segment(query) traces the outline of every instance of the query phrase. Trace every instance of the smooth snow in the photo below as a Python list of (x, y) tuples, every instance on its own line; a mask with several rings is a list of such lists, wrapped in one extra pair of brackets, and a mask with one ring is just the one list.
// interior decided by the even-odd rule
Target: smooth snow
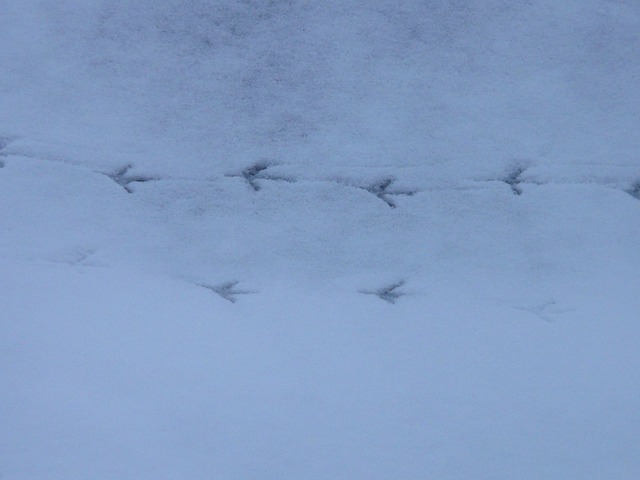
[(640, 247), (639, 157), (640, 133), (640, 4), (633, 1), (387, 1), (113, 0), (4, 0), (0, 14), (0, 477), (8, 479), (155, 479), (248, 478), (637, 479), (640, 474)]

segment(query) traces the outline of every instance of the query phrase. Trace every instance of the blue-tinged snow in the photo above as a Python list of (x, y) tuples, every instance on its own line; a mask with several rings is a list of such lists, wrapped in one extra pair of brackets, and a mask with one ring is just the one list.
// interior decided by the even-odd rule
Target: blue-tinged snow
[(637, 298), (609, 286), (558, 289), (553, 299), (522, 290), (520, 297), (488, 299), (434, 285), (430, 292), (414, 292), (392, 305), (353, 293), (328, 289), (311, 293), (287, 284), (264, 285), (261, 292), (232, 303), (182, 281), (162, 276), (148, 276), (122, 269), (4, 260), (1, 267), (12, 275), (2, 278), (3, 342), (3, 474), (9, 478), (425, 478), (633, 478), (640, 467), (637, 454), (638, 408), (635, 387), (639, 384)]
[(322, 1), (29, 1), (4, 0), (0, 14), (0, 477), (10, 479), (153, 479), (249, 478), (636, 479), (640, 474), (640, 170), (640, 5), (632, 1)]

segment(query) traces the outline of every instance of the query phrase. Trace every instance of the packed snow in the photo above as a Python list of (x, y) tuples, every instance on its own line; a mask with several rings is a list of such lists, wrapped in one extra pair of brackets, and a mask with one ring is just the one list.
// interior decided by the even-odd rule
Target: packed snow
[(4, 0), (0, 9), (0, 476), (3, 480), (140, 479), (635, 479), (640, 478), (640, 69), (640, 3), (630, 0), (499, 1), (271, 0)]

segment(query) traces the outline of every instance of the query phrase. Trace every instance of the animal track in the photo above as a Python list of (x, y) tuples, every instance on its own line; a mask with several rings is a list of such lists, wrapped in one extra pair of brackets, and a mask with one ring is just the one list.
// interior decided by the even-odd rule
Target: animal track
[(110, 174), (106, 174), (108, 177), (121, 186), (129, 193), (133, 193), (133, 190), (128, 186), (132, 183), (142, 183), (157, 180), (157, 178), (143, 176), (131, 175), (127, 175), (127, 173), (132, 167), (132, 165), (128, 165)]
[(275, 175), (270, 175), (263, 173), (270, 167), (274, 165), (270, 162), (262, 161), (254, 164), (246, 168), (238, 174), (228, 174), (227, 177), (238, 177), (243, 178), (252, 189), (252, 190), (256, 192), (261, 190), (261, 187), (257, 180), (263, 180), (280, 181), (293, 182), (294, 180), (287, 177)]
[(232, 303), (236, 303), (237, 301), (236, 295), (252, 294), (257, 292), (242, 290), (235, 290), (236, 285), (238, 285), (239, 281), (231, 281), (215, 286), (204, 284), (197, 284), (202, 287), (210, 290), (214, 292), (226, 300)]
[(12, 141), (12, 139), (8, 137), (0, 137), (0, 155), (2, 155), (1, 151)]
[(502, 181), (511, 187), (512, 192), (516, 195), (520, 195), (523, 193), (520, 185), (523, 181), (521, 175), (526, 171), (526, 167), (518, 166), (514, 170), (501, 180)]
[(366, 187), (360, 187), (367, 191), (386, 203), (391, 208), (397, 208), (397, 206), (393, 200), (389, 196), (403, 195), (410, 196), (414, 195), (417, 192), (410, 190), (396, 189), (390, 190), (389, 188), (396, 180), (392, 177), (387, 177)]
[(528, 306), (514, 306), (514, 308), (527, 312), (549, 323), (553, 323), (555, 315), (573, 311), (572, 309), (562, 308), (558, 308), (558, 303), (555, 299), (551, 299), (540, 304)]
[(401, 297), (407, 294), (398, 291), (399, 288), (403, 286), (406, 282), (402, 280), (387, 286), (376, 290), (370, 291), (361, 291), (361, 293), (375, 295), (379, 298), (389, 303), (394, 304)]
[(75, 267), (82, 266), (88, 266), (92, 264), (84, 262), (94, 255), (96, 251), (92, 249), (77, 248), (72, 250), (55, 254), (44, 260), (54, 263), (66, 264)]
[[(0, 137), (0, 157), (2, 157), (6, 156), (6, 155), (3, 151), (6, 147), (13, 139), (6, 137)], [(5, 164), (1, 159), (0, 162), (0, 168), (4, 168)]]
[(640, 180), (638, 180), (632, 185), (630, 189), (626, 190), (627, 193), (633, 197), (639, 200), (640, 200)]

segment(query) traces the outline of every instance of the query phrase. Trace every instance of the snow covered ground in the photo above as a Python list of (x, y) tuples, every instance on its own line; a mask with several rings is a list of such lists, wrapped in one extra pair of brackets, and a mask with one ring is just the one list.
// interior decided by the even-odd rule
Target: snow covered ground
[(338, 479), (637, 479), (640, 475), (640, 93), (640, 4), (634, 1), (426, 1), (80, 0), (4, 0), (0, 16), (0, 479)]

